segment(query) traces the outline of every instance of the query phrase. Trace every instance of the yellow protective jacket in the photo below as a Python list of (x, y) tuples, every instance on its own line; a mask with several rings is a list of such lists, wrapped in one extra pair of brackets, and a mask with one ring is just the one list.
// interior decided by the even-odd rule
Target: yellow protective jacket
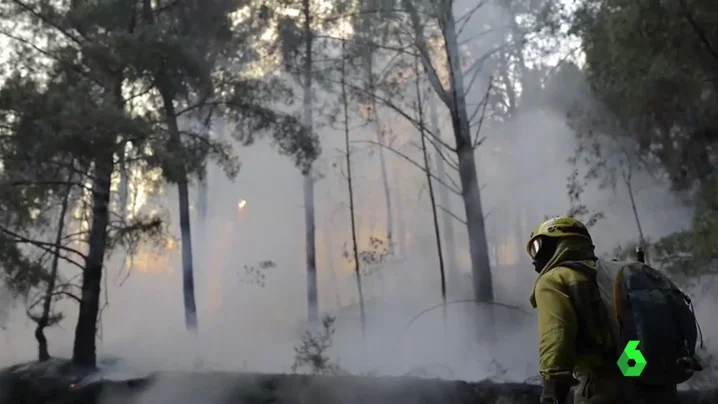
[[(598, 371), (612, 364), (612, 354), (615, 350), (607, 315), (595, 283), (595, 273), (588, 270), (581, 271), (555, 264), (566, 260), (567, 256), (577, 256), (576, 252), (585, 246), (562, 243), (558, 245), (556, 254), (539, 275), (534, 287), (530, 300), (533, 307), (538, 309), (539, 363), (539, 372), (544, 379), (571, 377), (574, 371)], [(595, 266), (595, 260), (583, 260), (590, 268)]]

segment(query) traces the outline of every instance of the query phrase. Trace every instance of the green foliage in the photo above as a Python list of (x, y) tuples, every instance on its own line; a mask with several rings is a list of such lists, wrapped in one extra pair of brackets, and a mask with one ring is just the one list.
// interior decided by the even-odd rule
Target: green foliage
[(676, 187), (685, 188), (708, 178), (712, 172), (712, 153), (707, 146), (715, 144), (718, 139), (715, 123), (718, 117), (715, 64), (718, 60), (714, 45), (702, 38), (718, 38), (718, 28), (712, 22), (718, 14), (718, 4), (709, 0), (685, 0), (670, 2), (611, 0), (587, 0), (575, 19), (574, 28), (581, 36), (586, 57), (586, 76), (601, 107), (600, 113), (591, 113), (581, 121), (585, 130), (630, 139), (637, 145), (640, 152), (661, 166)]
[[(671, 184), (674, 190), (691, 196), (695, 207), (694, 220), (683, 229), (651, 244), (647, 254), (652, 264), (672, 273), (686, 281), (715, 271), (716, 235), (718, 230), (714, 163), (718, 157), (715, 153), (718, 131), (715, 123), (718, 116), (718, 71), (714, 70), (718, 59), (717, 45), (718, 27), (713, 22), (718, 15), (718, 3), (708, 0), (679, 0), (672, 2), (612, 0), (586, 0), (574, 16), (572, 29), (582, 40), (586, 61), (583, 78), (573, 74), (573, 83), (588, 82), (588, 88), (579, 86), (581, 99), (575, 100), (568, 120), (579, 136), (577, 155), (571, 162), (589, 167), (584, 177), (574, 176), (573, 181), (579, 188), (588, 181), (596, 181), (602, 187), (615, 187), (619, 178), (629, 187), (633, 170), (642, 170)], [(633, 250), (629, 245), (614, 251), (618, 255), (625, 255)]]
[(677, 232), (661, 239), (652, 245), (653, 258), (660, 266), (682, 278), (695, 280), (702, 275), (718, 274), (718, 267), (715, 262), (718, 257), (718, 208), (716, 204), (718, 193), (718, 179), (712, 179), (706, 183), (697, 198), (693, 220), (689, 229)]
[[(591, 212), (585, 204), (581, 201), (581, 197), (585, 190), (587, 183), (586, 179), (581, 180), (577, 169), (574, 169), (567, 179), (567, 192), (569, 197), (570, 207), (566, 215), (577, 219), (581, 221), (589, 228), (593, 227), (598, 221), (604, 217), (604, 212)], [(575, 161), (569, 160), (572, 161), (575, 165)]]
[[(29, 0), (4, 3), (0, 10), (0, 31), (9, 41), (4, 79), (0, 88), (0, 243), (1, 281), (30, 300), (31, 317), (38, 318), (33, 309), (50, 281), (48, 269), (53, 255), (84, 272), (101, 272), (79, 278), (99, 283), (82, 290), (98, 290), (104, 258), (117, 250), (132, 255), (140, 244), (163, 242), (167, 236), (166, 218), (154, 213), (134, 212), (128, 217), (114, 213), (117, 195), (103, 187), (122, 170), (148, 188), (158, 188), (159, 182), (177, 182), (204, 176), (208, 160), (215, 160), (230, 177), (240, 169), (232, 144), (248, 145), (261, 136), (269, 134), (275, 146), (304, 170), (316, 157), (319, 150), (316, 136), (305, 132), (295, 115), (278, 111), (278, 106), (291, 104), (293, 97), (290, 87), (280, 79), (252, 78), (250, 70), (259, 56), (255, 45), (270, 23), (253, 15), (267, 9), (261, 0), (59, 1)], [(60, 246), (55, 244), (61, 196), (69, 187), (72, 197), (71, 213)], [(229, 122), (234, 142), (210, 136), (213, 119), (219, 117)], [(57, 276), (56, 296), (68, 296), (72, 287), (71, 277)], [(105, 213), (106, 198), (110, 203), (106, 227), (86, 224)], [(81, 311), (81, 323), (96, 324), (92, 308)], [(92, 365), (95, 347), (88, 347), (81, 364)], [(92, 340), (93, 327), (84, 327), (85, 341)], [(51, 313), (50, 324), (62, 319), (61, 313)]]

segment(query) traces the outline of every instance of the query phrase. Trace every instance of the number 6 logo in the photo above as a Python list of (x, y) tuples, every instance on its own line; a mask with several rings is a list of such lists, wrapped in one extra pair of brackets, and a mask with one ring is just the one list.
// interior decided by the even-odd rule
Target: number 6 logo
[[(637, 348), (639, 344), (639, 340), (629, 340), (617, 362), (617, 364), (622, 373), (626, 377), (637, 377), (641, 375), (647, 363), (641, 352)], [(633, 360), (634, 364), (629, 364), (629, 360)]]

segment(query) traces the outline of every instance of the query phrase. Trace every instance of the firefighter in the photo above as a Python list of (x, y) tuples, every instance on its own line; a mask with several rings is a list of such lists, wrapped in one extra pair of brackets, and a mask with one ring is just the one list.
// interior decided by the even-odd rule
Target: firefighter
[[(538, 310), (539, 362), (539, 371), (543, 381), (541, 404), (566, 404), (573, 386), (573, 402), (577, 404), (650, 403), (654, 402), (669, 403), (676, 402), (675, 385), (659, 391), (647, 391), (637, 388), (631, 379), (622, 376), (616, 362), (616, 344), (607, 308), (602, 301), (596, 281), (596, 264), (598, 260), (595, 254), (593, 241), (585, 225), (576, 219), (568, 217), (557, 217), (545, 221), (534, 230), (527, 244), (527, 251), (538, 274), (530, 299), (532, 306)], [(569, 261), (581, 263), (582, 270), (567, 267)]]
[[(574, 403), (579, 404), (581, 399), (586, 398), (585, 403), (600, 402), (612, 403), (618, 394), (614, 383), (605, 386), (596, 379), (596, 375), (600, 375), (602, 380), (614, 380), (618, 375), (613, 353), (615, 349), (609, 323), (594, 280), (589, 273), (560, 266), (563, 261), (580, 261), (593, 268), (597, 260), (592, 239), (585, 225), (576, 219), (565, 217), (557, 217), (545, 221), (534, 230), (527, 244), (527, 250), (538, 275), (530, 300), (533, 307), (538, 309), (539, 361), (539, 371), (543, 381), (542, 404), (566, 404), (570, 389), (576, 383)], [(602, 394), (601, 400), (590, 400), (595, 394)], [(578, 379), (574, 379), (574, 371)]]

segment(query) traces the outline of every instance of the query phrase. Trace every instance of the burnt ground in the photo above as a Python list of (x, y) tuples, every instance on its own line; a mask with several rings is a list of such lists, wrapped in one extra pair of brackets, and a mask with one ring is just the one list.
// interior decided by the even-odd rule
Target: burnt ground
[[(496, 383), (489, 381), (475, 383), (413, 378), (334, 376), (316, 376), (242, 373), (196, 372), (157, 373), (143, 378), (121, 381), (99, 381), (87, 384), (75, 384), (51, 375), (29, 375), (16, 372), (9, 376), (7, 372), (0, 377), (0, 404), (166, 404), (399, 404), (534, 404), (539, 402), (540, 386), (518, 383)], [(684, 404), (699, 404), (718, 403), (718, 389), (712, 390), (681, 392)]]

